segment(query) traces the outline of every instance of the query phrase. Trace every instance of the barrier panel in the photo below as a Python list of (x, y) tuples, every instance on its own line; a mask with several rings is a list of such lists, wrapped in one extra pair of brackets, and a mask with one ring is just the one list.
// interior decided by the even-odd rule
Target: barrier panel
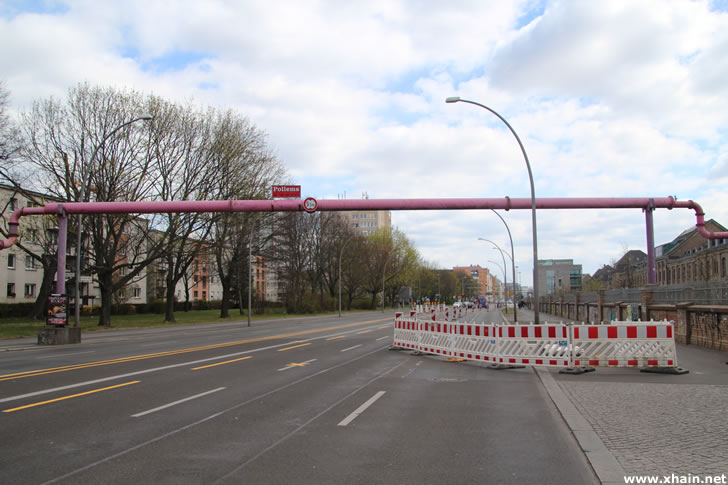
[(608, 325), (572, 325), (573, 336), (572, 341), (582, 354), (575, 356), (574, 366), (643, 367), (677, 367), (673, 328), (672, 324), (668, 322), (613, 322)]
[(546, 324), (537, 325), (465, 323), (419, 320), (412, 313), (408, 319), (398, 314), (394, 323), (394, 337), (392, 347), (502, 365), (526, 365), (565, 368), (584, 367), (629, 367), (652, 368), (677, 368), (673, 327), (672, 322), (613, 322), (603, 325)]

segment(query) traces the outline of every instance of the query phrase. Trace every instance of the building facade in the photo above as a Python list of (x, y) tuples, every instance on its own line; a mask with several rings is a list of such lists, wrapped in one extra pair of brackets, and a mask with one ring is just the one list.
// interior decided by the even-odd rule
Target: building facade
[[(500, 290), (499, 281), (490, 272), (488, 268), (483, 268), (478, 265), (469, 265), (471, 266), (455, 267), (451, 271), (462, 274), (469, 276), (477, 281), (477, 288), (471, 288), (473, 295), (480, 297), (485, 297), (493, 300)], [(465, 291), (466, 295), (470, 295), (471, 291)]]
[(336, 213), (345, 220), (350, 231), (362, 235), (374, 234), (377, 230), (382, 228), (391, 229), (392, 225), (390, 211), (366, 211), (361, 210), (357, 211), (341, 211)]
[(543, 289), (543, 294), (548, 295), (581, 290), (582, 284), (582, 264), (574, 264), (573, 259), (547, 259), (545, 260), (538, 260), (538, 271), (539, 287)]
[[(43, 268), (41, 263), (33, 254), (41, 256), (49, 251), (57, 251), (57, 243), (58, 231), (55, 217), (25, 218), (20, 221), (18, 244), (0, 252), (0, 303), (33, 303), (36, 299), (43, 280)], [(0, 222), (4, 230), (8, 229), (7, 222), (14, 211), (20, 208), (37, 206), (45, 203), (46, 197), (42, 194), (28, 191), (22, 192), (11, 186), (0, 184)], [(29, 250), (24, 251), (21, 245)]]
[[(728, 239), (706, 240), (694, 227), (683, 232), (671, 242), (656, 247), (656, 258), (657, 284), (662, 285), (693, 283), (706, 283), (728, 278)], [(727, 231), (722, 225), (711, 219), (704, 224), (708, 231)], [(644, 272), (646, 282), (646, 268)]]

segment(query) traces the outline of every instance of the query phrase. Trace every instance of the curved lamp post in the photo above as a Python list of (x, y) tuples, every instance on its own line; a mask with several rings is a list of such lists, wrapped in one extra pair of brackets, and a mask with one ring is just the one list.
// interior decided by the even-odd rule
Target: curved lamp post
[[(506, 272), (504, 268), (500, 266), (500, 264), (494, 261), (490, 260), (487, 261), (489, 262), (496, 265), (497, 267), (503, 271), (504, 276), (504, 280), (505, 280)], [(507, 305), (506, 303), (506, 307), (507, 309)], [(506, 301), (508, 300), (503, 300)]]
[(520, 139), (515, 131), (507, 121), (498, 113), (494, 110), (478, 102), (462, 99), (459, 97), (448, 97), (445, 103), (451, 103), (462, 102), (475, 105), (485, 109), (497, 116), (509, 129), (516, 139), (520, 147), (526, 163), (529, 177), (531, 193), (532, 217), (533, 255), (533, 277), (534, 317), (534, 323), (539, 324), (539, 312), (538, 269), (537, 238), (536, 207), (535, 192), (532, 172), (526, 151)]
[(252, 272), (253, 268), (252, 259), (252, 247), (253, 237), (255, 233), (255, 221), (254, 219), (249, 239), (249, 263), (248, 296), (247, 326), (250, 327), (251, 325), (252, 295)]
[(340, 251), (339, 260), (339, 283), (338, 281), (339, 296), (338, 306), (339, 312), (339, 318), (341, 318), (342, 312), (342, 278), (341, 274), (342, 258), (344, 249), (348, 243), (355, 237), (351, 235), (344, 243)]
[[(506, 294), (505, 305), (507, 310), (508, 293), (507, 290), (507, 274), (505, 270), (507, 266), (505, 259), (504, 252), (507, 256), (508, 253), (503, 251), (496, 243), (487, 239), (483, 238), (477, 238), (480, 240), (488, 242), (494, 245), (494, 249), (497, 249), (501, 254), (503, 260), (504, 278), (504, 283), (506, 290)], [(515, 301), (514, 303), (514, 322), (518, 321), (516, 318), (516, 314)], [(508, 257), (512, 260), (511, 256)]]
[[(80, 285), (80, 267), (82, 235), (82, 221), (83, 215), (79, 214), (77, 218), (78, 229), (77, 230), (76, 255), (75, 274), (75, 294), (74, 299), (75, 303), (74, 314), (74, 327), (78, 327), (80, 319), (80, 297), (79, 293)], [(105, 142), (121, 129), (131, 124), (141, 120), (153, 120), (153, 115), (145, 114), (134, 118), (119, 125), (106, 135), (96, 147), (89, 161), (89, 168), (90, 168), (102, 146), (104, 146)], [(87, 178), (83, 181), (81, 200), (84, 201), (88, 195), (91, 171), (89, 170), (87, 174)]]

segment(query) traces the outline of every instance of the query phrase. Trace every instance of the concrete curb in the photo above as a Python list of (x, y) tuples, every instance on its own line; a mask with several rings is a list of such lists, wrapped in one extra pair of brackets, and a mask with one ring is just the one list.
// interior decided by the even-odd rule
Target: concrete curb
[(608, 449), (590, 425), (569, 399), (555, 380), (549, 370), (533, 368), (540, 379), (549, 396), (557, 408), (576, 439), (598, 478), (603, 485), (609, 485), (624, 484), (625, 471), (614, 456)]

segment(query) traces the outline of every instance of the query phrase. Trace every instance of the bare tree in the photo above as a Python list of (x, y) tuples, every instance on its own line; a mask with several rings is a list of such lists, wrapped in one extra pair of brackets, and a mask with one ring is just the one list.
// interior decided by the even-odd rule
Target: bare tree
[[(211, 160), (212, 125), (214, 121), (214, 111), (202, 112), (189, 106), (182, 107), (157, 98), (150, 98), (151, 111), (155, 113), (155, 122), (152, 128), (153, 152), (152, 156), (153, 188), (156, 198), (162, 200), (200, 200), (208, 198), (217, 191), (216, 187), (222, 178), (220, 167)], [(207, 240), (215, 220), (215, 215), (196, 213), (186, 214), (170, 213), (161, 216), (161, 225), (166, 229), (159, 237), (163, 239), (161, 259), (164, 263), (165, 294), (165, 321), (174, 322), (175, 289), (179, 281), (189, 273), (189, 267), (202, 250), (208, 246)], [(185, 284), (187, 296), (190, 291)]]
[[(138, 201), (153, 197), (151, 164), (153, 148), (148, 123), (129, 123), (148, 107), (139, 93), (80, 85), (69, 91), (65, 104), (50, 98), (35, 102), (31, 111), (23, 116), (22, 130), (24, 135), (23, 158), (35, 167), (39, 184), (49, 193), (63, 200), (77, 201), (88, 200), (92, 191), (96, 201)], [(156, 222), (154, 218), (144, 219), (132, 214), (110, 214), (89, 216), (90, 246), (93, 264), (87, 268), (96, 274), (101, 292), (101, 310), (98, 325), (110, 325), (111, 307), (114, 293), (139, 277), (146, 267), (159, 256), (162, 242), (150, 236)]]
[[(227, 112), (216, 114), (210, 150), (209, 160), (220, 168), (222, 177), (217, 184), (217, 189), (214, 199), (265, 199), (272, 184), (286, 176), (283, 168), (274, 155), (268, 150), (264, 133), (253, 126), (247, 119), (227, 110)], [(213, 244), (212, 248), (217, 268), (218, 275), (223, 291), (220, 316), (224, 318), (229, 317), (229, 307), (236, 294), (241, 296), (243, 288), (247, 288), (247, 279), (242, 276), (247, 275), (248, 251), (255, 222), (260, 218), (260, 214), (244, 213), (224, 213), (215, 219), (211, 233)]]
[(10, 94), (6, 87), (4, 82), (0, 82), (0, 181), (5, 181), (16, 187), (20, 185), (18, 181), (19, 176), (16, 170), (16, 161), (15, 156), (20, 148), (17, 129), (11, 120), (7, 112)]

